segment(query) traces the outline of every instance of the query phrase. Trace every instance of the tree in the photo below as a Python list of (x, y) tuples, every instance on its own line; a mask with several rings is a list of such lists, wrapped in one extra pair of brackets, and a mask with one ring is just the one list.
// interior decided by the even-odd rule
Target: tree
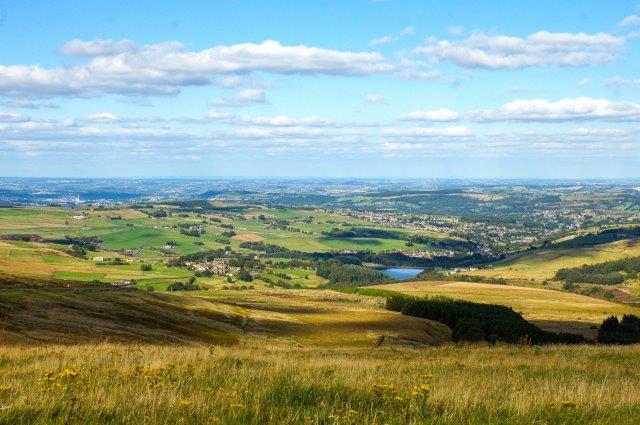
[(247, 282), (251, 282), (253, 279), (251, 275), (248, 271), (243, 268), (242, 267), (239, 271), (237, 276), (239, 280), (241, 280)]

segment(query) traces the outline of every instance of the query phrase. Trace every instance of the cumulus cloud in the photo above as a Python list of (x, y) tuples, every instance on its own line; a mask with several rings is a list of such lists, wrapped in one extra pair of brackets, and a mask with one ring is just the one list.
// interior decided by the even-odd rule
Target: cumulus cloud
[(633, 25), (639, 25), (640, 23), (640, 16), (639, 16), (635, 14), (628, 16), (621, 20), (617, 25), (619, 27), (625, 27)]
[(456, 112), (449, 109), (444, 108), (428, 111), (416, 111), (403, 114), (399, 117), (400, 120), (407, 121), (433, 121), (438, 122), (455, 121), (459, 119), (460, 115)]
[(546, 31), (539, 31), (524, 38), (500, 35), (487, 35), (481, 32), (473, 34), (465, 39), (457, 41), (441, 40), (430, 38), (425, 46), (414, 49), (415, 53), (423, 54), (440, 61), (449, 61), (463, 67), (493, 69), (512, 69), (550, 65), (563, 66), (585, 66), (598, 63), (608, 63), (617, 59), (624, 46), (625, 39), (606, 33), (553, 33)]
[(385, 96), (378, 94), (368, 94), (365, 96), (365, 100), (367, 103), (376, 104), (382, 104), (387, 103), (387, 99)]
[(111, 123), (118, 122), (118, 116), (112, 113), (104, 112), (102, 113), (97, 113), (88, 115), (81, 120), (87, 122), (104, 123)]
[(447, 109), (441, 109), (430, 111), (416, 111), (403, 114), (398, 119), (406, 121), (460, 121), (483, 122), (516, 121), (574, 121), (597, 120), (622, 121), (640, 121), (640, 104), (631, 102), (612, 102), (606, 99), (595, 99), (588, 97), (580, 97), (576, 98), (567, 98), (556, 101), (545, 99), (521, 99), (506, 103), (497, 108), (471, 111), (467, 112), (458, 112)]
[(261, 90), (255, 89), (245, 89), (240, 91), (234, 96), (230, 98), (219, 99), (211, 102), (212, 105), (217, 106), (243, 106), (254, 103), (266, 103), (266, 97), (265, 93)]
[(123, 40), (114, 41), (110, 39), (99, 39), (86, 41), (75, 39), (66, 43), (60, 48), (60, 52), (65, 55), (83, 57), (112, 55), (132, 51), (136, 49), (136, 45), (133, 41), (125, 39)]
[(589, 120), (635, 121), (640, 119), (640, 104), (629, 102), (614, 102), (604, 99), (595, 99), (588, 97), (579, 97), (577, 98), (567, 98), (556, 101), (552, 101), (545, 99), (535, 99), (517, 100), (507, 103), (496, 109), (476, 111), (469, 114), (467, 119), (475, 121), (556, 121)]
[(303, 45), (287, 46), (271, 39), (258, 44), (250, 43), (231, 45), (222, 45), (198, 51), (186, 51), (182, 44), (173, 42), (150, 45), (137, 45), (126, 50), (117, 41), (111, 44), (77, 41), (63, 49), (71, 54), (90, 56), (89, 62), (81, 65), (55, 68), (45, 68), (39, 65), (0, 65), (0, 95), (40, 97), (47, 96), (91, 96), (108, 93), (129, 94), (176, 94), (185, 86), (217, 84), (226, 75), (258, 71), (282, 74), (364, 75), (394, 71), (394, 66), (386, 62), (380, 54), (371, 52), (356, 52), (325, 49)]

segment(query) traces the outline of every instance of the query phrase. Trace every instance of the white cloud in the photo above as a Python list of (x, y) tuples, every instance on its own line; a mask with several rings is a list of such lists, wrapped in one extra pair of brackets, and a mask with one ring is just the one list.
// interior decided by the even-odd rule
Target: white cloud
[(76, 54), (96, 54), (86, 64), (55, 68), (44, 68), (39, 65), (0, 65), (0, 95), (41, 97), (70, 95), (77, 96), (91, 96), (108, 93), (131, 94), (177, 94), (183, 86), (206, 85), (220, 83), (224, 85), (225, 81), (219, 79), (226, 75), (258, 71), (285, 74), (364, 75), (394, 71), (394, 66), (386, 62), (380, 54), (371, 52), (355, 52), (324, 49), (304, 45), (286, 46), (270, 39), (259, 44), (247, 43), (227, 46), (221, 45), (198, 51), (186, 51), (182, 44), (173, 42), (150, 45), (137, 45), (132, 49), (115, 53), (115, 47), (108, 45), (100, 47), (100, 43), (76, 41), (64, 50)]
[(136, 45), (133, 41), (125, 39), (124, 40), (114, 41), (110, 39), (98, 39), (86, 41), (75, 39), (64, 44), (60, 49), (60, 53), (70, 56), (100, 56), (113, 55), (132, 51), (136, 49)]
[(11, 108), (30, 109), (55, 109), (60, 108), (60, 105), (56, 103), (47, 101), (35, 102), (30, 100), (22, 99), (15, 99), (9, 101), (1, 102), (6, 106)]
[(458, 113), (454, 111), (449, 109), (444, 108), (428, 111), (416, 111), (403, 114), (399, 117), (400, 120), (407, 121), (433, 121), (438, 122), (455, 121), (459, 119), (460, 117)]
[(112, 113), (104, 112), (102, 113), (97, 113), (88, 115), (81, 120), (87, 122), (104, 123), (113, 123), (118, 121), (118, 116)]
[(401, 36), (405, 36), (412, 35), (415, 31), (415, 27), (413, 26), (407, 26), (398, 34)]
[(235, 131), (233, 134), (236, 138), (245, 139), (266, 139), (289, 138), (311, 138), (325, 135), (324, 131), (320, 129), (300, 127), (274, 128), (276, 129), (250, 127)]
[(541, 31), (523, 38), (500, 35), (493, 36), (482, 33), (476, 33), (463, 40), (457, 41), (440, 40), (433, 38), (429, 39), (426, 45), (415, 49), (414, 52), (427, 55), (436, 60), (449, 61), (463, 67), (475, 68), (498, 69), (502, 68), (513, 69), (546, 65), (569, 66), (585, 66), (597, 63), (604, 63), (611, 62), (617, 59), (624, 46), (625, 38), (605, 33), (588, 34), (584, 33), (553, 33), (546, 31)]
[(608, 129), (591, 129), (580, 127), (581, 128), (576, 128), (567, 132), (568, 135), (573, 137), (580, 138), (591, 138), (598, 137), (596, 138), (609, 137), (624, 137), (629, 136), (627, 132), (623, 130), (614, 128)]
[(365, 100), (367, 103), (376, 104), (382, 104), (387, 103), (387, 99), (385, 96), (378, 94), (368, 94), (365, 96)]
[(466, 115), (465, 119), (473, 121), (558, 121), (591, 120), (635, 121), (640, 119), (640, 104), (629, 102), (614, 102), (604, 99), (595, 99), (587, 97), (580, 97), (576, 98), (566, 98), (554, 102), (546, 99), (535, 99), (517, 100), (507, 103), (496, 109), (476, 111)]
[(421, 127), (395, 128), (387, 129), (382, 131), (383, 134), (389, 136), (407, 137), (416, 138), (448, 137), (468, 137), (472, 136), (472, 132), (468, 128), (460, 126), (450, 126), (443, 128)]
[(238, 92), (235, 96), (231, 98), (219, 99), (212, 102), (212, 105), (219, 106), (242, 106), (254, 103), (266, 103), (266, 97), (265, 93), (261, 90), (255, 89), (245, 89)]
[(442, 77), (442, 74), (438, 71), (421, 71), (410, 69), (405, 70), (396, 72), (394, 76), (401, 79), (412, 80), (417, 80), (426, 81), (438, 79)]
[(300, 118), (283, 115), (271, 116), (256, 116), (244, 115), (238, 116), (234, 114), (227, 113), (216, 111), (211, 111), (206, 115), (210, 119), (228, 124), (239, 125), (244, 125), (282, 127), (308, 126), (311, 127), (326, 127), (334, 124), (328, 121), (315, 116), (309, 116)]
[(395, 37), (391, 36), (392, 35), (389, 35), (378, 38), (375, 38), (370, 41), (369, 44), (370, 47), (376, 47), (380, 46), (387, 45), (395, 41)]
[(626, 17), (619, 22), (618, 22), (617, 26), (620, 27), (624, 27), (634, 25), (639, 25), (640, 23), (640, 16), (639, 16), (635, 14)]
[(399, 32), (395, 34), (386, 35), (381, 37), (372, 39), (369, 43), (369, 47), (377, 47), (387, 45), (392, 43), (396, 41), (400, 38), (413, 34), (416, 29), (412, 26), (408, 26)]
[(579, 81), (578, 80), (577, 86), (579, 87), (583, 87), (587, 85), (588, 85), (591, 80), (590, 78), (584, 78)]
[(615, 88), (630, 87), (640, 87), (640, 79), (624, 79), (618, 76), (613, 77), (605, 81), (605, 86)]
[(567, 98), (556, 101), (545, 99), (521, 99), (506, 103), (495, 109), (488, 109), (465, 112), (458, 112), (447, 109), (441, 109), (430, 111), (418, 111), (406, 113), (400, 116), (399, 120), (410, 121), (459, 121), (482, 122), (517, 121), (576, 121), (597, 120), (620, 121), (640, 121), (640, 104), (631, 102), (613, 102), (606, 99), (595, 99), (588, 97), (579, 97), (577, 98)]
[(29, 119), (20, 114), (14, 113), (0, 112), (0, 122), (22, 122), (27, 120)]

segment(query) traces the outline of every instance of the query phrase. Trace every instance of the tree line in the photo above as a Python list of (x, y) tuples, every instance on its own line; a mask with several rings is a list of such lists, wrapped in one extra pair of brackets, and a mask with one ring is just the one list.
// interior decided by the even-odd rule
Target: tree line
[(626, 278), (637, 278), (640, 272), (640, 256), (616, 260), (570, 268), (564, 268), (557, 271), (554, 279), (568, 283), (585, 283), (607, 285), (622, 284)]
[(393, 281), (388, 276), (374, 269), (363, 266), (351, 264), (343, 264), (337, 261), (327, 261), (321, 262), (317, 265), (316, 274), (321, 277), (328, 279), (330, 283), (325, 287), (355, 287), (363, 285), (369, 285), (387, 283)]
[(573, 344), (585, 342), (583, 335), (564, 333), (553, 333), (542, 330), (525, 319), (511, 308), (503, 305), (485, 304), (447, 298), (446, 297), (420, 298), (398, 294), (388, 297), (386, 303), (386, 309), (400, 312), (405, 315), (424, 318), (443, 323), (452, 329), (452, 341), (468, 341), (472, 342), (485, 341), (492, 343), (500, 341), (510, 343), (528, 343), (537, 344), (560, 343)]

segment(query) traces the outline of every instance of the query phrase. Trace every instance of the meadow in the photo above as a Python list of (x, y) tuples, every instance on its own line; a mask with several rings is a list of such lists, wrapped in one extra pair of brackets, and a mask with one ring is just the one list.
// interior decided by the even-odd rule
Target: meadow
[(626, 239), (594, 246), (575, 248), (561, 248), (543, 249), (518, 255), (485, 268), (463, 273), (471, 275), (527, 281), (541, 282), (545, 280), (551, 280), (554, 276), (556, 271), (562, 268), (578, 267), (584, 264), (590, 264), (620, 259), (640, 255), (640, 239)]
[(418, 350), (404, 347), (370, 348), (338, 347), (323, 349), (251, 341), (237, 346), (169, 346), (129, 344), (53, 345), (30, 347), (1, 347), (0, 404), (0, 423), (77, 423), (89, 424), (118, 423), (329, 424), (431, 424), (454, 423), (477, 424), (530, 424), (534, 423), (575, 424), (635, 424), (640, 414), (640, 394), (636, 391), (640, 375), (636, 366), (640, 356), (636, 347), (608, 347), (446, 346)]

